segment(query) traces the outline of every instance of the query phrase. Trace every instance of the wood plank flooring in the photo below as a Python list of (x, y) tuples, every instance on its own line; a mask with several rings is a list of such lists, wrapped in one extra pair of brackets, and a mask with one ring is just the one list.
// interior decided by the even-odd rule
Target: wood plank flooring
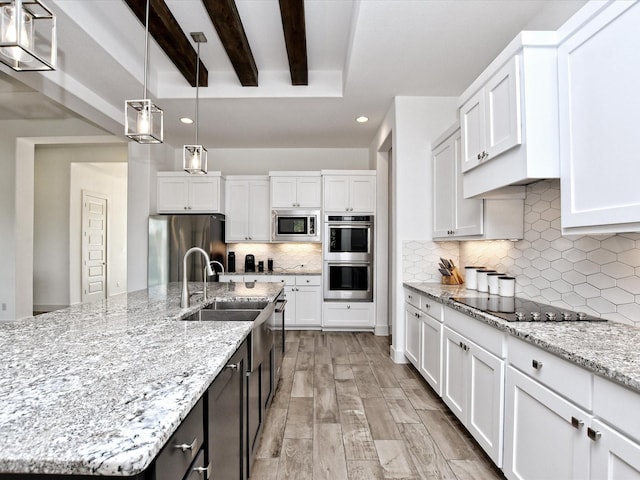
[(280, 381), (261, 436), (250, 480), (366, 480), (389, 479), (431, 479), (454, 480), (503, 479), (502, 473), (491, 462), (469, 434), (412, 366), (395, 364), (390, 360), (388, 338), (361, 332), (288, 331)]

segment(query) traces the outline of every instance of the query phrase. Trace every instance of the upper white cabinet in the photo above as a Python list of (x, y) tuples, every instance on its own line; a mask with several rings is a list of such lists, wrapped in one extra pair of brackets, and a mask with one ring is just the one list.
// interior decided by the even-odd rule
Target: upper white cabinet
[(463, 181), (461, 169), (461, 134), (459, 126), (455, 124), (433, 143), (436, 145), (432, 152), (433, 162), (433, 238), (439, 240), (459, 240), (464, 238), (477, 239), (521, 239), (524, 234), (524, 187), (510, 187), (502, 191), (501, 195), (497, 195), (490, 199), (465, 199), (463, 193)]
[(157, 172), (157, 209), (159, 213), (219, 213), (223, 211), (224, 183), (220, 172), (210, 172), (205, 175), (191, 175), (185, 172)]
[(323, 206), (325, 213), (331, 212), (340, 213), (348, 212), (351, 213), (375, 213), (376, 191), (376, 180), (375, 171), (340, 171), (333, 170), (329, 171), (322, 171), (323, 179)]
[(321, 208), (322, 199), (321, 194), (321, 188), (322, 184), (321, 179), (320, 172), (270, 172), (271, 196), (271, 208)]
[(560, 99), (561, 215), (562, 226), (565, 234), (610, 233), (640, 230), (640, 191), (637, 184), (640, 177), (638, 118), (640, 107), (640, 91), (637, 80), (640, 76), (640, 56), (637, 51), (640, 40), (640, 3), (619, 1), (588, 5), (576, 14), (559, 32), (565, 36), (558, 49)]
[(226, 242), (244, 242), (255, 241), (266, 242), (270, 239), (269, 181), (267, 176), (228, 176), (226, 184)]
[(491, 192), (509, 185), (520, 185), (540, 179), (559, 177), (558, 104), (556, 37), (554, 32), (521, 32), (501, 53), (460, 97), (461, 144), (464, 197), (484, 197)]
[(460, 113), (463, 140), (462, 171), (467, 171), (483, 162), (493, 158), (521, 143), (519, 60), (519, 55), (512, 58), (490, 78), (486, 84), (461, 107)]

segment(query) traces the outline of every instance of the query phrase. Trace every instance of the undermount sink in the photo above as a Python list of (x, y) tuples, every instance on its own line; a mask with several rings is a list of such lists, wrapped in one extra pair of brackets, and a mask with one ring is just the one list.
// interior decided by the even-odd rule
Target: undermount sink
[(187, 321), (255, 321), (257, 317), (261, 314), (262, 310), (250, 309), (220, 309), (216, 310), (208, 309), (204, 309), (184, 319)]
[(267, 306), (269, 302), (265, 301), (218, 301), (220, 302), (215, 302), (205, 307), (205, 310), (262, 310)]

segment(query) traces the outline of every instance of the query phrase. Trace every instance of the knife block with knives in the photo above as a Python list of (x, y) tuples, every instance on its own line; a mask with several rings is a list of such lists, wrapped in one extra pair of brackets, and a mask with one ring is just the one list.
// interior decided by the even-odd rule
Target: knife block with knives
[(464, 283), (464, 279), (452, 260), (448, 260), (441, 257), (439, 265), (439, 271), (442, 275), (441, 283), (449, 285), (460, 285)]

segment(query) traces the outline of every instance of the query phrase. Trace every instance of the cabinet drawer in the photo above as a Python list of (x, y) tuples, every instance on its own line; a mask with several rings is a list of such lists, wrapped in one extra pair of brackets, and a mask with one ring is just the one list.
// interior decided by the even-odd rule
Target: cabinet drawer
[(203, 399), (200, 399), (166, 444), (158, 456), (155, 463), (156, 467), (156, 471), (155, 480), (171, 480), (183, 478), (196, 455), (202, 446), (204, 441), (204, 428)]
[(224, 283), (232, 282), (233, 283), (243, 282), (243, 275), (224, 274), (223, 275), (219, 275), (219, 282)]
[(205, 466), (204, 450), (202, 448), (197, 455), (195, 460), (186, 475), (184, 480), (201, 480), (209, 478), (210, 472), (210, 466)]
[(480, 321), (448, 307), (444, 307), (443, 318), (445, 325), (466, 337), (474, 342), (479, 346), (487, 350), (500, 358), (506, 358), (506, 334)]
[(592, 392), (591, 388), (592, 376), (590, 372), (539, 348), (510, 336), (507, 340), (509, 363), (532, 378), (586, 409), (591, 410), (592, 406)]
[(636, 441), (640, 441), (640, 415), (637, 414), (638, 405), (640, 404), (640, 394), (599, 376), (594, 375), (593, 408), (594, 415), (619, 430), (634, 438)]
[(340, 302), (324, 302), (323, 311), (323, 318), (322, 323), (323, 327), (354, 328), (368, 328), (373, 327), (375, 323), (373, 303), (363, 302), (344, 303)]
[(244, 282), (255, 282), (272, 283), (276, 283), (289, 284), (287, 280), (288, 280), (289, 276), (277, 275), (244, 275)]
[(405, 302), (419, 309), (421, 308), (421, 300), (422, 296), (414, 291), (412, 290), (405, 289)]
[(312, 286), (321, 286), (321, 275), (304, 275), (302, 276), (296, 276), (295, 283), (296, 285), (301, 286), (307, 285)]
[(437, 321), (442, 322), (443, 305), (436, 301), (424, 296), (421, 296), (421, 310), (425, 313), (432, 317)]

